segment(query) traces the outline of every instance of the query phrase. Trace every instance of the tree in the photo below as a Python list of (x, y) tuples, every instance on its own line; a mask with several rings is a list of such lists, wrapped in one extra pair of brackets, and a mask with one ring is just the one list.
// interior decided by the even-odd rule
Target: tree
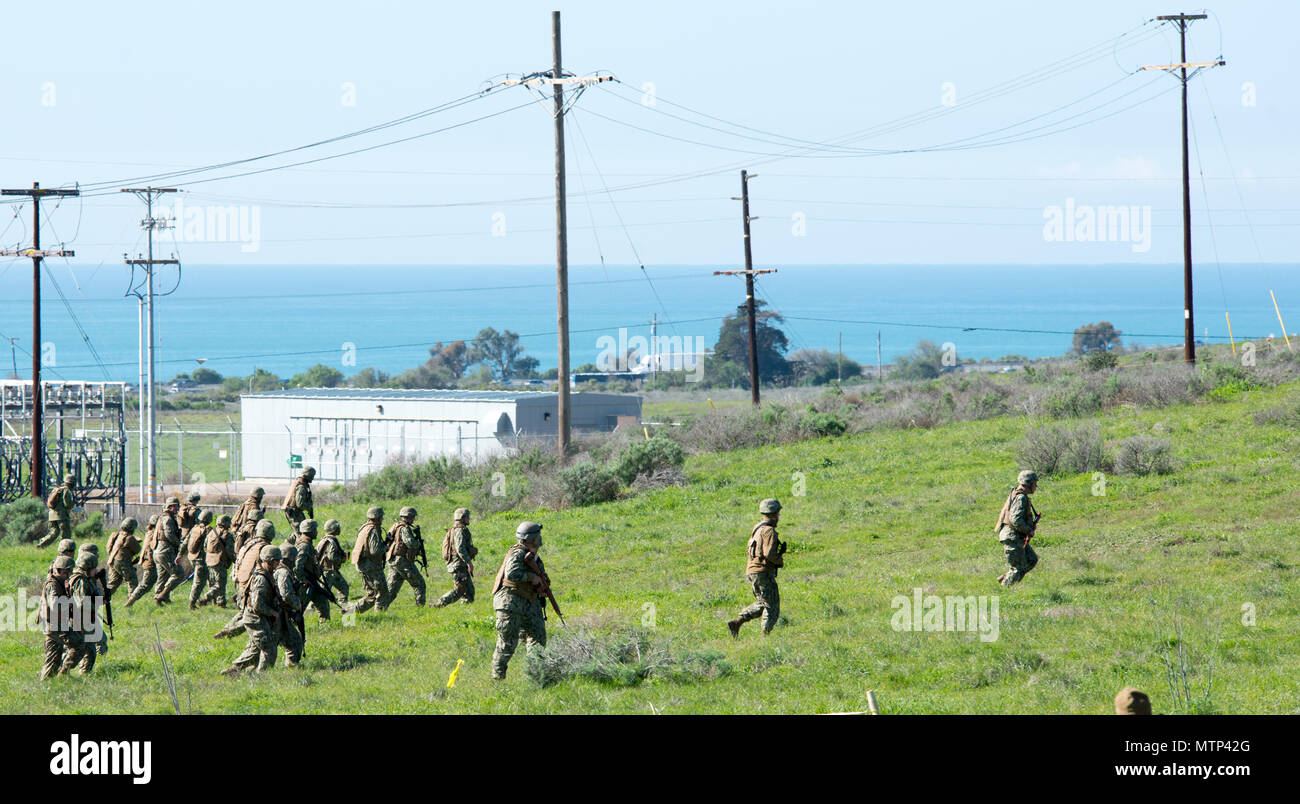
[(790, 354), (790, 362), (794, 375), (802, 382), (817, 385), (826, 384), (836, 381), (838, 377), (849, 378), (858, 377), (861, 373), (861, 365), (843, 355), (838, 356), (825, 349), (802, 349)]
[(1087, 324), (1075, 330), (1072, 345), (1072, 352), (1080, 354), (1095, 350), (1111, 350), (1120, 346), (1122, 332), (1115, 329), (1111, 323), (1107, 321)]
[[(789, 348), (788, 338), (777, 325), (783, 322), (783, 317), (778, 312), (763, 310), (767, 302), (756, 298), (755, 303), (756, 335), (760, 382), (787, 382), (791, 376), (791, 368), (785, 356)], [(743, 387), (748, 387), (749, 377), (748, 319), (745, 305), (740, 305), (735, 313), (724, 318), (713, 354), (714, 368), (721, 370), (721, 363), (729, 363), (743, 369)], [(726, 376), (732, 376), (730, 372), (725, 372)]]
[(243, 379), (241, 389), (249, 389), (253, 391), (267, 391), (280, 390), (282, 386), (280, 379), (274, 374), (263, 369), (256, 367), (254, 373)]
[(427, 364), (431, 368), (440, 367), (445, 369), (454, 380), (459, 380), (464, 374), (471, 362), (469, 358), (469, 349), (463, 340), (458, 340), (444, 346), (442, 342), (436, 343), (430, 350), (430, 357)]
[(222, 383), (223, 379), (221, 374), (212, 369), (201, 367), (192, 372), (189, 378), (197, 384), (204, 385), (210, 385)]
[(361, 388), (371, 388), (380, 387), (389, 381), (390, 377), (387, 373), (378, 370), (372, 367), (364, 368), (347, 380), (347, 384), (352, 387)]
[[(473, 340), (470, 347), (468, 357), (470, 363), (483, 363), (490, 367), (494, 378), (501, 382), (507, 382), (520, 372), (524, 349), (519, 343), (519, 334), (506, 330), (498, 333), (494, 328), (489, 327), (482, 330)], [(536, 360), (532, 361), (532, 367), (536, 368)]]
[(310, 367), (305, 371), (293, 376), (288, 384), (292, 387), (301, 388), (330, 388), (338, 386), (344, 379), (343, 374), (338, 370), (323, 364), (317, 364)]
[(901, 379), (916, 380), (934, 379), (942, 373), (943, 363), (943, 350), (934, 342), (927, 340), (920, 340), (910, 353), (897, 358), (893, 376)]

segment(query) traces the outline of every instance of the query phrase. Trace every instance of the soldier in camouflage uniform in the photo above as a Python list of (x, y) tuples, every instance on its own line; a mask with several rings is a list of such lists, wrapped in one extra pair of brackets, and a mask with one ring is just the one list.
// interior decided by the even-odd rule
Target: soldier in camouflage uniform
[(196, 523), (192, 526), (186, 539), (186, 553), (192, 567), (193, 581), (189, 601), (189, 609), (195, 610), (204, 598), (204, 593), (209, 582), (208, 566), (205, 559), (205, 548), (209, 537), (214, 531), (211, 525), (214, 513), (210, 510), (204, 509), (198, 513)]
[(63, 664), (64, 655), (70, 648), (75, 637), (70, 633), (69, 600), (68, 582), (75, 565), (71, 556), (59, 555), (54, 561), (43, 583), (40, 610), (40, 622), (44, 633), (43, 664), (40, 679), (44, 680), (58, 674)]
[(297, 547), (291, 547), (281, 550), (282, 558), (273, 575), (275, 586), (282, 603), (281, 630), (280, 639), (285, 651), (285, 667), (296, 667), (301, 660), (305, 649), (305, 629), (302, 622), (303, 601), (298, 592), (300, 582), (293, 569), (297, 556)]
[[(243, 578), (250, 577), (259, 565), (262, 548), (268, 546), (275, 535), (273, 523), (263, 519), (258, 522), (254, 533), (243, 545), (237, 553), (234, 565), (235, 570), (236, 600), (243, 601), (245, 592)], [(228, 638), (244, 633), (245, 627), (243, 620), (243, 607), (241, 603), (239, 609), (227, 624), (214, 635), (214, 639)]]
[(508, 550), (494, 581), (492, 592), (496, 621), (497, 639), (492, 666), (492, 679), (505, 679), (509, 661), (516, 650), (521, 632), (526, 636), (527, 647), (530, 652), (537, 646), (544, 646), (547, 640), (545, 623), (544, 594), (549, 585), (549, 579), (538, 553), (542, 545), (541, 524), (525, 521), (518, 526), (516, 533), (517, 543)]
[(999, 576), (998, 583), (1008, 587), (1017, 583), (1036, 565), (1038, 558), (1029, 543), (1036, 531), (1038, 516), (1029, 498), (1037, 489), (1037, 475), (1034, 471), (1024, 470), (1019, 473), (1016, 487), (1012, 489), (999, 515), (996, 525), (996, 532), (1005, 554), (1006, 559), (1011, 569)]
[(473, 560), (479, 552), (473, 544), (469, 527), (471, 511), (465, 507), (455, 510), (453, 526), (447, 532), (442, 543), (442, 558), (446, 562), (447, 572), (453, 576), (453, 588), (432, 604), (435, 608), (448, 605), (459, 599), (465, 604), (474, 602), (475, 590), (473, 579)]
[(125, 604), (128, 607), (154, 587), (158, 574), (153, 558), (154, 545), (157, 531), (158, 514), (150, 517), (141, 546), (141, 551), (137, 562), (141, 571), (139, 582), (131, 592)]
[(102, 604), (103, 591), (94, 578), (97, 562), (94, 553), (82, 552), (76, 560), (76, 568), (69, 578), (67, 588), (72, 604), (73, 616), (68, 633), (69, 645), (58, 673), (65, 674), (76, 666), (80, 675), (85, 675), (93, 670), (97, 655), (107, 652), (104, 630), (100, 618), (99, 609)]
[(381, 612), (387, 608), (389, 599), (388, 588), (385, 576), (385, 558), (389, 548), (382, 527), (383, 509), (377, 506), (371, 506), (367, 512), (367, 521), (359, 530), (353, 549), (352, 559), (363, 581), (365, 593), (350, 611), (361, 614), (376, 605)]
[(424, 579), (416, 565), (416, 560), (422, 560), (427, 567), (423, 542), (419, 527), (413, 524), (418, 512), (413, 507), (407, 506), (400, 509), (398, 521), (388, 531), (386, 582), (388, 589), (388, 599), (385, 608), (395, 600), (404, 582), (411, 584), (417, 606), (424, 606), (426, 601), (426, 589)]
[(227, 573), (236, 556), (234, 545), (234, 534), (230, 531), (231, 519), (230, 515), (222, 515), (218, 521), (218, 526), (209, 532), (204, 543), (202, 561), (206, 565), (210, 590), (207, 595), (200, 601), (200, 605), (213, 604), (222, 608), (226, 608), (226, 595)]
[(240, 551), (245, 543), (253, 534), (256, 528), (258, 522), (262, 521), (263, 515), (261, 509), (255, 509), (245, 516), (243, 524), (236, 526), (234, 532), (234, 547), (236, 554)]
[(75, 486), (75, 476), (68, 472), (63, 479), (63, 483), (52, 491), (45, 502), (48, 508), (47, 523), (47, 534), (37, 543), (37, 547), (44, 547), (56, 539), (72, 538), (72, 512), (75, 505), (75, 497), (73, 493)]
[(141, 549), (141, 541), (135, 534), (138, 524), (137, 520), (128, 517), (122, 521), (118, 530), (109, 537), (106, 547), (107, 553), (107, 592), (110, 597), (121, 586), (125, 585), (129, 593), (138, 583), (138, 576), (134, 562)]
[(263, 509), (261, 504), (265, 493), (264, 488), (257, 487), (252, 490), (247, 500), (243, 502), (232, 518), (232, 526), (236, 532), (241, 529), (254, 510), (258, 512), (258, 519), (263, 515)]
[(306, 519), (299, 526), (299, 535), (296, 543), (297, 553), (294, 570), (302, 591), (304, 610), (309, 606), (316, 609), (322, 622), (330, 620), (330, 597), (317, 591), (316, 587), (323, 588), (322, 572), (317, 559), (316, 548), (312, 541), (317, 532), (317, 522), (313, 519)]
[(334, 590), (338, 590), (335, 600), (342, 607), (348, 602), (349, 584), (340, 571), (341, 566), (347, 561), (348, 555), (341, 545), (338, 538), (342, 526), (337, 519), (329, 519), (324, 526), (325, 534), (316, 547), (317, 562), (320, 569), (322, 585), (326, 591), (335, 594)]
[(198, 491), (191, 491), (187, 497), (187, 502), (180, 507), (178, 519), (182, 540), (182, 545), (188, 544), (188, 540), (191, 529), (198, 523), (198, 518), (201, 510), (198, 504), (201, 497)]
[(62, 539), (57, 546), (56, 558), (60, 556), (65, 556), (74, 560), (75, 565), (75, 557), (77, 550), (76, 543), (71, 539)]
[(762, 501), (759, 510), (763, 520), (754, 527), (748, 543), (746, 572), (756, 601), (741, 611), (735, 619), (728, 621), (727, 625), (733, 638), (738, 637), (740, 628), (746, 622), (760, 617), (763, 634), (769, 634), (778, 622), (780, 614), (780, 602), (777, 574), (784, 563), (783, 558), (787, 545), (780, 540), (776, 529), (782, 507), (778, 500), (771, 498)]
[(297, 526), (305, 519), (314, 517), (314, 503), (310, 485), (315, 475), (315, 469), (311, 467), (305, 467), (299, 477), (295, 479), (285, 498), (283, 508), (286, 517), (292, 525), (291, 532), (296, 532)]
[(246, 648), (222, 674), (229, 676), (238, 675), (245, 667), (263, 671), (274, 666), (278, 647), (282, 606), (272, 574), (281, 560), (280, 548), (263, 544), (259, 549), (257, 566), (253, 571), (240, 597), (240, 617), (249, 637)]
[(183, 545), (181, 531), (177, 516), (180, 506), (178, 498), (170, 497), (155, 529), (154, 563), (158, 573), (157, 588), (155, 595), (155, 604), (162, 605), (170, 603), (170, 592), (186, 580), (175, 561)]

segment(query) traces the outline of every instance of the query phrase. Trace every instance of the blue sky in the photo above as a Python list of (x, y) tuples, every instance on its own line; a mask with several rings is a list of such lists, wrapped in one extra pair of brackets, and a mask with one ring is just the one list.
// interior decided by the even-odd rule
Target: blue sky
[[(568, 142), (572, 263), (735, 265), (740, 260), (739, 167), (753, 166), (754, 253), (759, 264), (938, 263), (1165, 263), (1181, 261), (1178, 101), (1175, 79), (1160, 73), (1129, 74), (1139, 65), (1177, 60), (1176, 33), (1145, 20), (1178, 8), (1148, 3), (677, 3), (132, 3), (128, 6), (83, 2), (52, 15), (48, 6), (9, 6), (0, 99), (10, 114), (0, 155), (0, 184), (6, 187), (106, 182), (253, 156), (360, 129), (473, 93), (495, 77), (550, 67), (550, 9), (563, 10), (565, 66), (577, 74), (608, 70), (622, 82), (592, 88), (577, 102)], [(256, 224), (256, 242), (182, 242), (180, 256), (194, 264), (546, 264), (554, 260), (552, 128), (548, 112), (526, 95), (516, 88), (417, 121), (291, 156), (302, 160), (418, 134), (496, 112), (501, 115), (399, 144), (294, 169), (188, 185), (233, 169), (178, 179), (185, 209), (240, 205)], [(1294, 36), (1300, 3), (1222, 3), (1191, 30), (1188, 58), (1229, 62), (1194, 79), (1189, 95), (1196, 138), (1192, 186), (1198, 261), (1291, 261), (1300, 219)], [(104, 265), (140, 248), (140, 201), (112, 191), (52, 208), (45, 241), (69, 240), (78, 265)], [(1044, 237), (1045, 209), (1073, 207), (1150, 207), (1149, 249), (1133, 242), (1054, 242)], [(790, 157), (792, 139), (824, 143), (917, 113), (931, 118), (806, 156)], [(881, 154), (973, 138), (1045, 134), (988, 148)], [(26, 220), (0, 208), (0, 238), (9, 248), (29, 235)], [(638, 188), (617, 188), (711, 171), (719, 173)], [(981, 91), (999, 85), (1010, 91), (979, 103)], [(1040, 69), (1091, 47), (1091, 56)]]

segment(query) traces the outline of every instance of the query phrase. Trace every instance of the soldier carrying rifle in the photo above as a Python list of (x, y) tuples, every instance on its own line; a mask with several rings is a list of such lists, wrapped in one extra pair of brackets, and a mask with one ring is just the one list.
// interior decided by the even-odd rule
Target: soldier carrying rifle
[(996, 521), (995, 530), (1011, 569), (999, 576), (998, 582), (1004, 586), (1010, 586), (1020, 581), (1036, 564), (1039, 559), (1029, 543), (1035, 533), (1040, 516), (1031, 503), (1030, 496), (1037, 491), (1037, 474), (1030, 470), (1024, 470), (1019, 473), (1016, 487), (1012, 489)]

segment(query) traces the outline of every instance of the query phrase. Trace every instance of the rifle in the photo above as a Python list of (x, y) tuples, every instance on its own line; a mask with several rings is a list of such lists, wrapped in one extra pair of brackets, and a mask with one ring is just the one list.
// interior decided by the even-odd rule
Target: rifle
[(420, 543), (418, 562), (422, 569), (423, 574), (427, 577), (427, 558), (425, 546), (419, 526), (413, 524), (409, 526), (414, 535)]
[(1041, 518), (1041, 513), (1035, 512), (1033, 523), (1033, 529), (1029, 535), (1027, 535), (1024, 543), (1024, 547), (1028, 547), (1029, 543), (1036, 531), (1037, 524)]
[(549, 577), (537, 564), (526, 550), (522, 559), (530, 571), (542, 578), (542, 584), (539, 590), (551, 604), (555, 612), (560, 619), (562, 624), (568, 626), (565, 620), (551, 589), (551, 585)]
[(321, 597), (328, 601), (337, 602), (336, 598), (325, 588), (318, 578), (314, 578), (307, 576), (304, 572), (303, 581), (303, 589)]
[(114, 639), (113, 630), (113, 619), (111, 605), (111, 599), (112, 593), (108, 592), (108, 587), (105, 569), (99, 569), (97, 573), (93, 576), (97, 581), (104, 592), (104, 621), (109, 630), (110, 639)]

